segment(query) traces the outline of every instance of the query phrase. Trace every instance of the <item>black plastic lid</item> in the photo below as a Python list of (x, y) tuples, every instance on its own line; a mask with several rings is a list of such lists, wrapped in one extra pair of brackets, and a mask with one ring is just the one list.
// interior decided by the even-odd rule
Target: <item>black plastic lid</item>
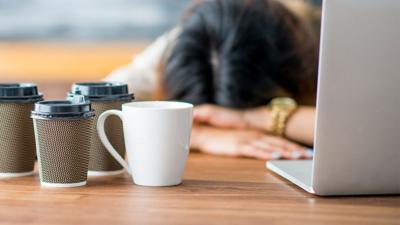
[(24, 103), (37, 102), (43, 100), (43, 96), (42, 94), (38, 92), (38, 89), (36, 84), (24, 83), (3, 83), (1, 84), (0, 85), (0, 102), (13, 103)]
[(69, 97), (76, 95), (83, 95), (88, 97), (90, 101), (112, 101), (116, 100), (123, 101), (130, 101), (134, 99), (134, 95), (129, 93), (128, 89), (128, 85), (124, 83), (100, 82), (93, 82), (91, 83), (75, 83), (72, 87), (71, 93), (69, 93)]
[(76, 95), (70, 100), (45, 101), (41, 101), (35, 104), (34, 110), (32, 112), (31, 117), (35, 119), (48, 119), (52, 120), (59, 119), (57, 120), (63, 119), (67, 120), (74, 119), (86, 119), (94, 117), (94, 112), (91, 107), (90, 103), (86, 97), (81, 95)]

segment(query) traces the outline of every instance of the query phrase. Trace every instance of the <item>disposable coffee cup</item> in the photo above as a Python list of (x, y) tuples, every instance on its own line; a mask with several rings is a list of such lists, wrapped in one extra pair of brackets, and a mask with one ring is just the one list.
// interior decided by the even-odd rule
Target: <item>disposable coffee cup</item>
[(37, 155), (38, 157), (40, 181), (42, 186), (51, 187), (76, 187), (86, 185), (89, 160), (89, 151), (94, 124), (94, 112), (91, 107), (90, 102), (85, 99), (84, 96), (75, 96), (74, 99), (63, 101), (43, 101), (36, 103), (34, 109), (31, 114), (34, 122)]
[[(92, 83), (77, 83), (72, 86), (72, 90), (69, 94), (69, 98), (78, 95), (84, 95), (89, 99), (96, 113), (95, 122), (96, 123), (100, 114), (108, 110), (121, 110), (122, 104), (131, 102), (134, 98), (133, 94), (129, 93), (127, 84), (123, 83), (99, 82), (94, 82)], [(116, 175), (124, 172), (123, 168), (109, 153), (105, 148), (98, 136), (96, 125), (93, 127), (92, 138), (92, 143), (90, 147), (89, 176), (101, 176)], [(118, 150), (118, 154), (122, 157), (125, 157), (125, 150), (122, 121), (115, 116), (110, 116), (105, 123), (105, 132), (106, 132), (110, 142)]]
[(9, 177), (18, 177), (31, 175), (33, 174), (35, 159), (35, 145), (33, 125), (30, 116), (31, 111), (35, 102), (43, 100), (43, 95), (39, 93), (36, 84), (18, 83), (9, 83), (7, 84), (0, 84), (0, 178)]

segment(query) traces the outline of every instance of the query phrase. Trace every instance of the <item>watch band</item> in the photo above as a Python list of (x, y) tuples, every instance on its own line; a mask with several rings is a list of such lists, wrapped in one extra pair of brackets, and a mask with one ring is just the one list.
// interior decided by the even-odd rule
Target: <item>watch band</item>
[(284, 136), (286, 125), (287, 122), (291, 114), (292, 113), (289, 113), (282, 111), (275, 110), (273, 114), (271, 115), (274, 122), (272, 123), (271, 132), (273, 134), (279, 136)]
[(277, 136), (284, 136), (285, 131), (287, 122), (297, 107), (297, 104), (293, 99), (289, 98), (274, 98), (268, 106), (270, 110), (270, 129), (269, 129), (271, 133)]

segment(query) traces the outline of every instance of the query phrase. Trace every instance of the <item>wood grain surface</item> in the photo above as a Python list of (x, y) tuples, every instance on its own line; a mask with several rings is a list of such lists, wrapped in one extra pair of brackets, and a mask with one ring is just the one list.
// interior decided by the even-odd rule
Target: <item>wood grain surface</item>
[(126, 174), (105, 178), (89, 178), (87, 187), (60, 189), (40, 188), (38, 176), (0, 180), (0, 224), (29, 224), (48, 225), (93, 224), (99, 225), (136, 224), (202, 224), (355, 224), (400, 224), (400, 197), (394, 196), (354, 197), (335, 197), (325, 198), (312, 196), (266, 170), (263, 161), (248, 159), (224, 158), (196, 153), (192, 153), (189, 158), (183, 184), (175, 187), (142, 187), (133, 184), (131, 179)]
[[(212, 224), (285, 224), (289, 225), (304, 224), (310, 225), (335, 224), (373, 225), (380, 224), (400, 224), (400, 196), (330, 197), (318, 197), (308, 194), (285, 180), (265, 169), (265, 162), (252, 159), (219, 157), (197, 153), (191, 153), (189, 158), (182, 185), (171, 187), (143, 187), (135, 185), (127, 174), (103, 178), (89, 178), (87, 187), (63, 189), (40, 188), (38, 175), (21, 178), (0, 179), (0, 224), (71, 225), (85, 224), (104, 225), (135, 224), (186, 225), (197, 224), (201, 225)], [(44, 92), (47, 99), (63, 98), (71, 83), (39, 83), (39, 89)]]

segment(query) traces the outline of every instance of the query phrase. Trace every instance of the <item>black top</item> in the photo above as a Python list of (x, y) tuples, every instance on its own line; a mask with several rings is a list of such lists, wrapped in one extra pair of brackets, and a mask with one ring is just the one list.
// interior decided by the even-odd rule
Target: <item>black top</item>
[(81, 95), (76, 95), (70, 100), (48, 101), (41, 101), (35, 104), (34, 110), (32, 112), (31, 117), (37, 119), (86, 119), (94, 117), (94, 112), (91, 107), (90, 103), (86, 97)]
[(37, 102), (43, 100), (43, 96), (42, 94), (38, 92), (37, 85), (33, 84), (23, 83), (6, 83), (4, 84), (0, 84), (0, 102), (11, 103), (26, 103)]
[(69, 92), (69, 97), (76, 95), (83, 95), (88, 97), (90, 101), (112, 101), (116, 100), (123, 101), (130, 101), (134, 99), (134, 95), (129, 93), (128, 89), (128, 85), (124, 83), (98, 82), (94, 82), (92, 83), (77, 83), (72, 86), (71, 94)]

